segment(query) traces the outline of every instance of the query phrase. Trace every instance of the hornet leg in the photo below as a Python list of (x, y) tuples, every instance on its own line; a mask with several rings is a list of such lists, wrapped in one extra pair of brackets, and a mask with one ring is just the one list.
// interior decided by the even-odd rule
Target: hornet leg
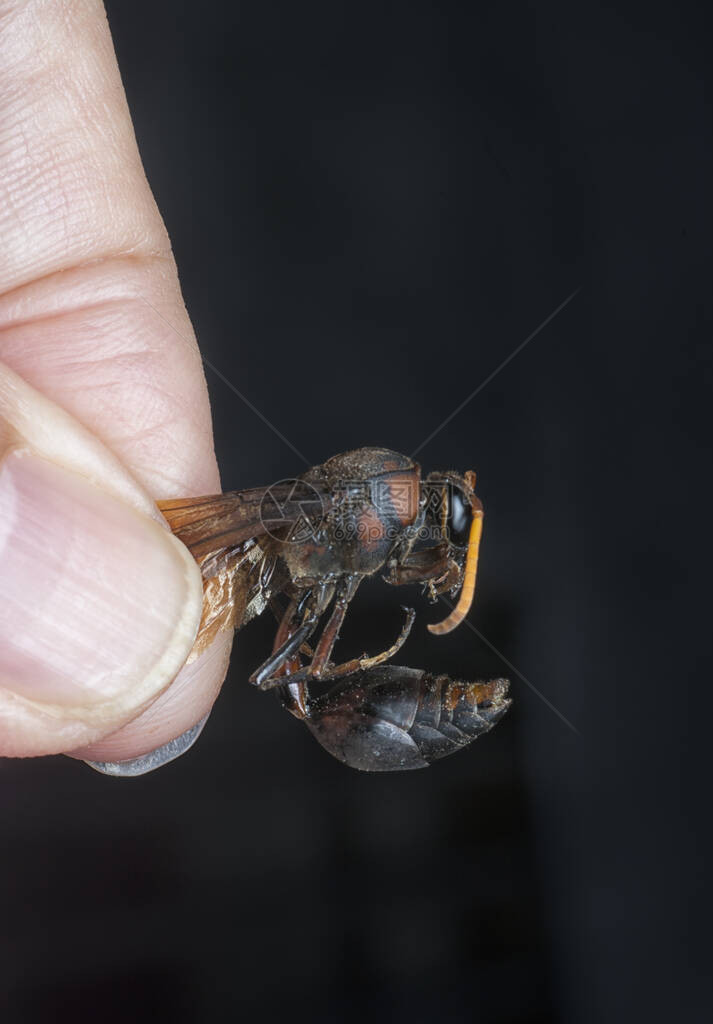
[[(273, 655), (266, 664), (274, 664), (278, 653), (283, 657), (286, 644), (292, 638), (294, 629), (299, 622), (298, 601), (293, 598), (283, 612), (278, 602), (273, 598), (270, 602), (270, 606), (277, 619), (279, 624), (273, 648)], [(278, 695), (283, 707), (301, 721), (308, 715), (306, 682), (298, 682), (279, 686)], [(290, 656), (274, 671), (277, 676), (283, 676), (299, 670), (302, 664), (299, 651)]]
[(274, 655), (259, 668), (250, 679), (264, 690), (284, 683), (289, 678), (290, 683), (321, 678), (330, 657), (349, 604), (361, 580), (358, 576), (349, 576), (340, 582), (336, 595), (334, 608), (317, 644), (310, 665), (303, 669), (298, 664), (295, 671), (276, 674), (286, 661), (298, 652), (307, 637), (313, 632), (323, 608), (322, 602), (318, 599), (312, 618), (309, 618), (295, 630), (290, 630), (290, 636)]
[(249, 677), (249, 681), (263, 690), (284, 680), (277, 674), (289, 660), (297, 656), (301, 647), (317, 626), (321, 613), (321, 601), (311, 602), (313, 592), (309, 589), (299, 601), (291, 601), (281, 621), (276, 640), (276, 648), (271, 656)]
[[(404, 644), (409, 634), (415, 618), (415, 613), (413, 609), (406, 609), (407, 618), (400, 635), (391, 647), (377, 655), (370, 657), (365, 654), (361, 657), (338, 665), (328, 665), (320, 672), (319, 680), (326, 681), (337, 679), (358, 671), (372, 668), (392, 658)], [(291, 683), (296, 683), (315, 679), (310, 665), (288, 675)]]

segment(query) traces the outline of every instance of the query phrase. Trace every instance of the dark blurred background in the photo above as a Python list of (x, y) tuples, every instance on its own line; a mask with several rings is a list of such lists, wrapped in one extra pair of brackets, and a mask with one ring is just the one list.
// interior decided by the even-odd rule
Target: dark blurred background
[[(6, 1021), (211, 1021), (227, 1019), (516, 1023), (711, 1019), (709, 910), (703, 897), (710, 855), (706, 766), (711, 684), (707, 591), (697, 527), (707, 524), (708, 439), (710, 315), (710, 112), (704, 8), (691, 4), (449, 3), (111, 2), (108, 11), (146, 169), (173, 240), (185, 295), (205, 356), (311, 463), (367, 443), (413, 452), (577, 288), (579, 292), (417, 455), (425, 469), (475, 467), (487, 514), (478, 596), (470, 619), (489, 644), (465, 627), (445, 639), (428, 636), (422, 623), (442, 615), (426, 607), (399, 662), (470, 678), (510, 675), (515, 703), (505, 721), (472, 748), (424, 772), (368, 776), (349, 771), (321, 750), (303, 727), (245, 681), (269, 648), (274, 627), (265, 616), (239, 634), (227, 683), (200, 742), (185, 758), (142, 780), (112, 780), (64, 758), (1, 764), (0, 930)], [(303, 471), (302, 460), (208, 368), (218, 455), (226, 488), (256, 486)], [(345, 643), (375, 649), (400, 628), (402, 594), (377, 583), (363, 588), (346, 628)]]

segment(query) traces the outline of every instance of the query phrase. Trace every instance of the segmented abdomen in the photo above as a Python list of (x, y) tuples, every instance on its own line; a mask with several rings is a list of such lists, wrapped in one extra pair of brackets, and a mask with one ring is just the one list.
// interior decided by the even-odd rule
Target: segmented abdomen
[(506, 712), (511, 702), (507, 697), (508, 681), (503, 679), (474, 683), (453, 681), (446, 676), (435, 676), (424, 671), (400, 666), (386, 665), (355, 673), (324, 695), (310, 701), (308, 717), (305, 722), (323, 747), (344, 763), (364, 771), (386, 771), (419, 768), (459, 750), (493, 727)]

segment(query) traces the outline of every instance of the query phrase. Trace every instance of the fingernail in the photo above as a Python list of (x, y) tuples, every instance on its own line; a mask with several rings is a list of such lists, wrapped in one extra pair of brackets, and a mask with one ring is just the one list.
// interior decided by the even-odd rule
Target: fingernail
[(15, 449), (0, 464), (0, 686), (28, 701), (55, 707), (58, 715), (69, 707), (86, 709), (83, 718), (91, 717), (91, 711), (110, 708), (113, 722), (160, 692), (176, 674), (190, 650), (201, 613), (200, 575), (193, 559), (175, 538), (147, 515), (96, 486), (82, 476), (26, 451)]
[(188, 751), (199, 737), (209, 716), (206, 715), (201, 721), (178, 737), (161, 746), (149, 753), (130, 760), (115, 762), (85, 761), (90, 767), (103, 774), (118, 777), (135, 777), (149, 773), (178, 758)]

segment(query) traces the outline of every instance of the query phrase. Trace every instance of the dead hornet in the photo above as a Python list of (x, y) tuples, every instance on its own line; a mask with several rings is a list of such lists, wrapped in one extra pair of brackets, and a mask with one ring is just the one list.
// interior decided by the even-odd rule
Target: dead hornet
[[(261, 690), (276, 689), (284, 707), (304, 723), (329, 752), (352, 767), (369, 771), (419, 768), (464, 746), (498, 721), (509, 707), (507, 680), (465, 684), (401, 666), (383, 666), (404, 644), (416, 615), (409, 607), (401, 634), (387, 650), (335, 664), (331, 656), (349, 605), (363, 579), (380, 571), (390, 585), (422, 583), (431, 602), (446, 591), (459, 599), (446, 619), (427, 628), (437, 636), (452, 631), (466, 617), (473, 599), (483, 519), (483, 506), (475, 494), (475, 473), (437, 472), (422, 479), (420, 466), (411, 459), (388, 449), (366, 447), (336, 456), (293, 479), (264, 487), (196, 498), (163, 501), (158, 504), (174, 533), (188, 546), (200, 566), (204, 581), (204, 609), (193, 657), (208, 646), (222, 629), (238, 629), (270, 607), (279, 622), (272, 654), (249, 678)], [(339, 684), (321, 696), (311, 697), (308, 684), (338, 680)], [(312, 647), (308, 643), (331, 605), (331, 612)]]

